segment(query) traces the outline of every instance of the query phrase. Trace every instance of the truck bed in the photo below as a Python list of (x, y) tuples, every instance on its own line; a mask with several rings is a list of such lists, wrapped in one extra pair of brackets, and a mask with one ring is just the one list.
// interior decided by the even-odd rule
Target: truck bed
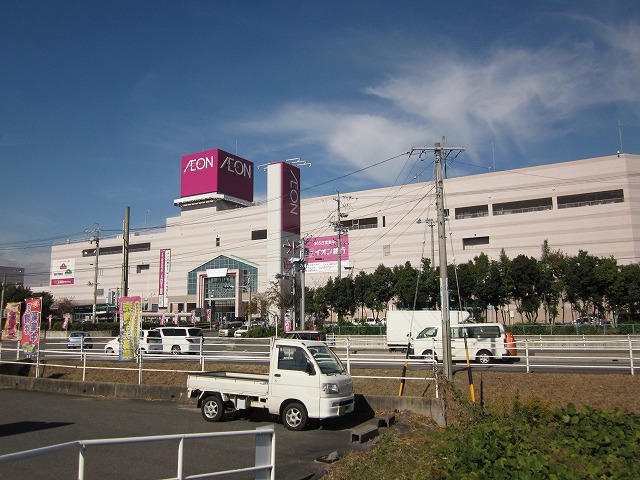
[(189, 375), (187, 379), (187, 386), (189, 393), (195, 390), (204, 391), (217, 392), (242, 396), (251, 396), (258, 397), (267, 395), (269, 388), (269, 375), (265, 374), (256, 374), (218, 371)]

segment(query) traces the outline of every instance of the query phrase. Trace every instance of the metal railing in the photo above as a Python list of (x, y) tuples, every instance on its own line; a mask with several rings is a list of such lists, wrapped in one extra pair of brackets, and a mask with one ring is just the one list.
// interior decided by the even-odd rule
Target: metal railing
[[(198, 433), (104, 439), (80, 440), (3, 455), (0, 456), (0, 463), (6, 463), (12, 461), (70, 449), (78, 449), (78, 471), (77, 478), (81, 480), (85, 479), (86, 454), (88, 447), (99, 447), (103, 446), (178, 440), (177, 461), (177, 474), (175, 479), (182, 480), (255, 472), (255, 480), (275, 480), (275, 430), (273, 424), (253, 430), (225, 432)], [(185, 440), (227, 437), (237, 437), (240, 436), (255, 436), (255, 466), (228, 470), (203, 473), (185, 476), (184, 471), (184, 460)]]
[[(627, 369), (633, 376), (640, 363), (640, 336), (624, 335), (575, 335), (559, 336), (532, 335), (516, 337), (518, 363), (491, 363), (494, 368), (519, 367), (531, 372), (534, 368), (541, 369), (559, 367), (570, 368), (591, 368), (595, 370), (608, 368)], [(214, 364), (227, 363), (240, 363), (269, 364), (269, 339), (229, 339), (209, 336), (195, 355), (175, 355), (152, 353), (139, 353), (134, 361), (138, 376), (138, 384), (142, 384), (145, 372), (166, 372), (189, 373), (204, 372)], [(386, 337), (381, 335), (346, 336), (336, 335), (326, 338), (351, 373), (353, 366), (380, 370), (401, 368), (405, 363), (411, 368), (429, 372), (434, 370), (431, 360), (419, 358), (405, 359), (405, 354), (388, 352), (386, 344)], [(61, 338), (56, 341), (50, 339), (46, 349), (37, 352), (32, 358), (36, 364), (36, 378), (40, 375), (42, 364), (41, 358), (46, 358), (46, 367), (82, 369), (82, 381), (86, 380), (86, 372), (90, 370), (119, 370), (133, 372), (132, 362), (117, 362), (112, 366), (91, 365), (92, 361), (107, 361), (118, 357), (104, 353), (104, 344), (113, 337), (93, 337), (93, 348), (72, 350), (66, 349), (66, 340)], [(4, 363), (21, 363), (22, 350), (9, 347), (10, 342), (1, 342), (0, 355)], [(182, 363), (198, 364), (197, 368), (167, 368), (167, 363), (178, 361)], [(394, 374), (382, 378), (413, 380), (436, 380), (435, 374), (430, 378), (410, 376), (398, 377)], [(64, 364), (59, 360), (78, 360), (79, 364)], [(360, 375), (353, 378), (381, 378), (375, 375)], [(161, 369), (155, 360), (165, 361)], [(492, 356), (490, 360), (503, 360)], [(574, 361), (576, 365), (570, 365), (567, 361)]]

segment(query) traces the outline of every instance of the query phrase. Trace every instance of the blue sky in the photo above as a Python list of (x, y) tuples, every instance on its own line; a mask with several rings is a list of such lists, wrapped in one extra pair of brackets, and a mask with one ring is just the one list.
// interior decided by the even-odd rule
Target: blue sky
[[(131, 229), (164, 225), (165, 218), (180, 214), (172, 201), (180, 196), (180, 160), (183, 155), (219, 147), (260, 164), (298, 157), (313, 163), (302, 175), (303, 198), (391, 185), (396, 178), (411, 178), (411, 170), (421, 168), (401, 156), (413, 146), (431, 146), (445, 135), (448, 144), (467, 148), (448, 171), (458, 176), (485, 172), (494, 165), (499, 170), (613, 154), (622, 146), (625, 153), (640, 153), (640, 5), (637, 0), (621, 1), (347, 1), (61, 1), (3, 0), (0, 11), (0, 265), (25, 266), (29, 284), (48, 278), (49, 245), (88, 236), (83, 231), (99, 226), (107, 234), (121, 230), (125, 206), (131, 207)], [(266, 178), (256, 173), (256, 199), (265, 198)], [(398, 157), (375, 168), (366, 168), (393, 157)]]

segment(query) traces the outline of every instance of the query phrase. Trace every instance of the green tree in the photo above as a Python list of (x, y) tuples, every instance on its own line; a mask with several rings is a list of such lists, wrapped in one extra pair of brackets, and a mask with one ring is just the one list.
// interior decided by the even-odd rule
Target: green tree
[(513, 286), (512, 297), (516, 304), (516, 307), (519, 313), (525, 316), (526, 320), (531, 323), (535, 323), (542, 303), (539, 292), (541, 278), (540, 273), (539, 262), (534, 258), (523, 255), (519, 255), (511, 261), (513, 281)]
[(394, 286), (395, 280), (393, 274), (392, 269), (381, 264), (376, 269), (371, 276), (371, 295), (368, 300), (367, 308), (375, 312), (378, 316), (381, 311), (385, 311), (394, 294)]

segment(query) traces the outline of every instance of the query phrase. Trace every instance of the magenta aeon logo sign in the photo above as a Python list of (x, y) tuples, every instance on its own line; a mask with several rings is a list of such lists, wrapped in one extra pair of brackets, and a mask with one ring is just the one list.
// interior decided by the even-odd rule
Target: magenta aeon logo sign
[(281, 192), (282, 230), (288, 232), (299, 235), (300, 233), (300, 172), (299, 168), (287, 163), (282, 163), (282, 188)]
[(182, 157), (181, 184), (181, 198), (210, 193), (217, 193), (232, 196), (249, 202), (253, 201), (253, 174), (254, 166), (252, 162), (219, 149), (215, 149), (188, 155)]

